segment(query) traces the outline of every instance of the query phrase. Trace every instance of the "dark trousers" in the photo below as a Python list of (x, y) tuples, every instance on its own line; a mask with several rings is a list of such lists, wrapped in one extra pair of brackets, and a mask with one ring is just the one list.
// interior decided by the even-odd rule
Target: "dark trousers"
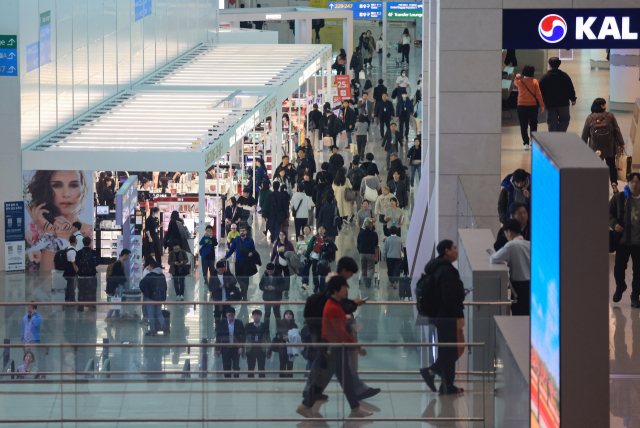
[(249, 263), (252, 261), (244, 260), (240, 262), (236, 261), (235, 267), (236, 277), (242, 296), (242, 300), (247, 300), (247, 295), (250, 277), (246, 272), (249, 270), (247, 268)]
[[(254, 370), (257, 362), (259, 372), (260, 371), (265, 371), (266, 352), (262, 350), (251, 350), (247, 352), (247, 363), (248, 367), (247, 370), (252, 371)], [(259, 374), (259, 378), (264, 378), (267, 376), (264, 374)], [(250, 378), (254, 378), (254, 374), (249, 374), (248, 377)]]
[(279, 224), (275, 221), (269, 221), (269, 228), (271, 235), (270, 234), (271, 243), (273, 244), (278, 238), (280, 230), (283, 224)]
[(387, 258), (386, 260), (388, 272), (388, 278), (390, 283), (392, 283), (399, 280), (401, 265), (402, 259), (398, 258)]
[(316, 293), (320, 292), (324, 293), (326, 286), (325, 281), (326, 283), (326, 277), (324, 277), (320, 278), (317, 273), (317, 265), (319, 261), (314, 259), (311, 264), (314, 287), (314, 293)]
[(215, 265), (216, 261), (212, 259), (213, 260), (208, 260), (205, 258), (201, 258), (202, 271), (203, 275), (203, 279), (208, 282), (209, 276), (212, 275), (216, 275), (215, 270)]
[[(97, 279), (94, 275), (93, 277), (77, 277), (78, 297), (78, 302), (96, 302)], [(90, 308), (95, 311), (96, 307), (95, 305), (89, 305)], [(79, 306), (77, 311), (82, 311), (84, 307)]]
[[(455, 378), (455, 364), (458, 358), (458, 347), (437, 347), (437, 358), (435, 362), (429, 369), (441, 377), (443, 385), (452, 386)], [(457, 328), (456, 319), (439, 319), (432, 321), (437, 329), (438, 339), (438, 343), (457, 343)]]
[(548, 132), (566, 132), (568, 128), (570, 120), (570, 107), (571, 106), (567, 105), (562, 107), (547, 108), (546, 113), (546, 120), (548, 127)]
[[(221, 352), (222, 356), (223, 364), (223, 371), (231, 371), (232, 369), (236, 371), (240, 371), (239, 362), (240, 356), (238, 353), (238, 348), (232, 347), (227, 348), (222, 348)], [(231, 374), (224, 374), (225, 378), (231, 378)], [(239, 378), (239, 374), (234, 374), (234, 378)]]
[(401, 44), (402, 50), (402, 61), (407, 63), (408, 64), (409, 63), (409, 59), (410, 45), (408, 44), (403, 44), (402, 46)]
[(517, 295), (517, 302), (511, 306), (512, 315), (517, 315), (530, 316), (530, 281), (511, 281), (511, 284)]
[[(281, 371), (286, 371), (284, 370), (291, 371), (293, 368), (293, 361), (289, 361), (289, 357), (287, 353), (287, 348), (285, 347), (278, 348), (280, 368)], [(288, 378), (286, 377), (292, 378), (294, 374), (288, 374), (282, 373), (278, 376), (281, 378)]]
[(528, 129), (532, 132), (537, 132), (538, 118), (537, 120), (538, 112), (538, 106), (527, 106), (517, 105), (517, 112), (521, 130), (521, 135), (523, 140), (523, 144), (528, 145), (530, 142), (530, 136)]
[(302, 235), (302, 231), (304, 227), (305, 226), (306, 226), (308, 222), (308, 218), (295, 218), (294, 223), (295, 226), (296, 240), (299, 235)]
[(275, 267), (275, 271), (276, 275), (282, 275), (284, 278), (282, 291), (287, 293), (290, 289), (290, 283), (291, 271), (288, 266), (284, 266), (276, 265)]
[(404, 142), (408, 141), (408, 137), (409, 129), (410, 118), (403, 115), (399, 117), (399, 131), (401, 135), (404, 135)]
[(280, 305), (278, 304), (266, 304), (265, 302), (265, 307), (264, 322), (268, 329), (269, 328), (270, 322), (271, 311), (273, 308), (273, 312), (275, 319), (276, 317), (276, 325), (281, 319)]
[(385, 134), (385, 125), (388, 130), (390, 127), (390, 118), (385, 118), (381, 117), (379, 118), (380, 124), (379, 123), (381, 139), (382, 138), (384, 138)]
[(173, 283), (175, 292), (177, 296), (182, 296), (184, 295), (185, 283), (185, 277), (183, 276), (179, 276), (173, 275)]
[(605, 157), (605, 162), (609, 168), (609, 172), (610, 180), (611, 183), (617, 183), (617, 175), (616, 160), (615, 156), (611, 157)]
[(76, 277), (74, 276), (70, 276), (68, 277), (64, 277), (67, 283), (67, 285), (65, 293), (65, 301), (68, 302), (75, 302), (75, 289)]
[(335, 373), (352, 410), (360, 406), (355, 392), (355, 388), (347, 354), (348, 351), (342, 348), (331, 348), (331, 354), (327, 354), (323, 353), (315, 358), (304, 389), (303, 396), (303, 403), (306, 407), (311, 408), (317, 400), (318, 396), (323, 392)]
[(640, 296), (640, 245), (629, 245), (619, 244), (616, 251), (614, 270), (614, 276), (617, 289), (622, 290), (626, 289), (625, 274), (629, 258), (631, 257), (633, 264), (633, 269), (632, 286), (631, 299), (638, 299)]
[[(387, 227), (387, 224), (383, 224), (383, 234), (387, 237), (391, 236), (390, 227)], [(401, 227), (398, 227), (398, 232), (397, 236), (400, 237), (401, 237)]]
[(356, 138), (358, 155), (360, 156), (360, 159), (365, 159), (365, 153), (367, 142), (367, 136), (365, 135), (357, 135)]
[(226, 319), (226, 312), (230, 305), (215, 305), (214, 308), (214, 319), (216, 323), (222, 321), (220, 320)]

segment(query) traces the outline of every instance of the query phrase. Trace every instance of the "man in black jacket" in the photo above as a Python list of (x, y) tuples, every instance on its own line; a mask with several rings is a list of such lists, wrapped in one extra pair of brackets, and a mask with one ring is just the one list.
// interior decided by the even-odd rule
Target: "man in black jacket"
[(335, 145), (340, 126), (335, 122), (339, 121), (338, 117), (336, 116), (330, 108), (326, 108), (324, 114), (325, 114), (322, 121), (322, 130), (324, 136), (328, 136), (332, 138), (332, 143)]
[(640, 273), (638, 267), (640, 267), (640, 173), (631, 173), (628, 177), (628, 183), (623, 192), (615, 193), (609, 203), (609, 224), (619, 241), (616, 251), (614, 270), (614, 276), (616, 284), (616, 290), (613, 296), (613, 302), (619, 302), (627, 288), (625, 274), (630, 256), (633, 262), (633, 271), (631, 299), (631, 307), (640, 308)]
[[(240, 290), (237, 285), (237, 281), (234, 275), (230, 272), (226, 271), (226, 264), (223, 260), (216, 263), (216, 274), (210, 276), (208, 287), (210, 293), (210, 301), (217, 301), (224, 302), (241, 300), (242, 295)], [(230, 306), (228, 305), (216, 305), (215, 307), (214, 318), (217, 324), (221, 320), (225, 312)]]
[(387, 181), (391, 181), (393, 178), (393, 173), (398, 171), (400, 176), (400, 180), (405, 181), (406, 179), (406, 173), (407, 167), (404, 166), (401, 159), (398, 157), (398, 153), (393, 152), (389, 154), (390, 162), (389, 168), (387, 176)]
[(408, 191), (405, 180), (401, 180), (399, 172), (395, 171), (393, 175), (393, 179), (387, 183), (391, 193), (395, 196), (398, 201), (398, 208), (404, 208), (408, 206)]
[(312, 110), (309, 114), (309, 121), (308, 126), (309, 132), (309, 136), (314, 137), (310, 139), (316, 147), (320, 138), (320, 134), (322, 126), (322, 114), (319, 110), (317, 103), (314, 103)]
[(271, 240), (273, 244), (277, 240), (283, 222), (285, 221), (288, 208), (288, 203), (285, 196), (280, 190), (280, 182), (273, 182), (273, 192), (267, 197), (266, 208), (267, 217), (269, 220), (269, 224), (271, 235)]
[(362, 268), (362, 276), (364, 280), (364, 284), (366, 288), (371, 288), (371, 281), (375, 273), (375, 251), (378, 246), (378, 234), (373, 229), (373, 223), (369, 220), (364, 221), (364, 229), (361, 230), (357, 238), (357, 247), (360, 257)]
[(341, 114), (340, 118), (342, 119), (347, 136), (347, 144), (346, 148), (350, 147), (352, 140), (351, 135), (354, 129), (357, 119), (357, 115), (354, 109), (350, 108), (349, 104), (351, 100), (343, 100), (342, 105), (340, 112)]
[(325, 183), (333, 183), (334, 176), (329, 171), (330, 167), (331, 167), (329, 162), (323, 162), (321, 165), (321, 171), (317, 173), (315, 179), (317, 183), (321, 177)]
[[(151, 260), (148, 265), (149, 273), (139, 281), (139, 288), (143, 297), (143, 301), (153, 301), (157, 302), (166, 300), (167, 283), (163, 271), (157, 265), (155, 261)], [(165, 320), (162, 314), (162, 308), (159, 303), (158, 305), (145, 305), (149, 323), (149, 331), (144, 335), (149, 336), (155, 336), (158, 325), (161, 329), (165, 329)], [(164, 291), (164, 299), (160, 294), (153, 296), (156, 290)], [(158, 322), (156, 326), (156, 317)]]
[(571, 79), (568, 74), (560, 70), (561, 60), (557, 57), (551, 57), (548, 61), (550, 69), (540, 80), (539, 85), (546, 109), (546, 119), (549, 132), (566, 132), (569, 125), (570, 117), (570, 108), (569, 103), (574, 106), (577, 100), (574, 87)]
[[(430, 281), (434, 281), (441, 299), (438, 316), (429, 319), (437, 327), (439, 343), (457, 343), (457, 333), (464, 325), (464, 308), (463, 304), (466, 294), (458, 270), (451, 264), (458, 259), (458, 251), (455, 244), (449, 240), (443, 240), (436, 247), (438, 257), (430, 261), (425, 267), (425, 274), (432, 277)], [(436, 374), (441, 377), (442, 383), (439, 392), (443, 394), (463, 394), (463, 389), (453, 385), (455, 374), (455, 364), (458, 358), (458, 347), (439, 347), (438, 352), (438, 358), (432, 366), (420, 370), (422, 376), (426, 383), (433, 392), (437, 391), (435, 387), (434, 380)]]
[(390, 160), (391, 153), (397, 153), (400, 147), (403, 147), (402, 136), (397, 130), (397, 126), (395, 122), (391, 124), (382, 141), (382, 148), (386, 153), (386, 160), (387, 168), (390, 168)]
[(387, 92), (387, 87), (382, 83), (384, 83), (383, 79), (379, 79), (378, 81), (378, 85), (374, 89), (373, 95), (374, 101), (376, 105), (382, 100), (382, 94), (386, 94)]
[[(264, 346), (256, 346), (248, 347), (246, 351), (248, 371), (253, 371), (257, 362), (259, 372), (260, 371), (264, 371), (266, 359), (271, 357), (271, 352), (267, 352), (265, 348), (271, 342), (268, 325), (261, 323), (262, 312), (258, 309), (254, 309), (252, 313), (253, 322), (245, 324), (246, 343), (257, 345), (260, 344)], [(263, 373), (258, 375), (261, 379), (267, 376)], [(254, 378), (254, 374), (249, 374), (248, 378)]]
[[(529, 220), (528, 205), (521, 202), (514, 202), (510, 207), (511, 218), (513, 218), (519, 221), (521, 225), (521, 233), (524, 238), (529, 241), (531, 240)], [(495, 252), (504, 247), (508, 241), (505, 235), (504, 228), (501, 228), (498, 233), (496, 241), (494, 245)]]
[(265, 323), (268, 329), (270, 325), (270, 317), (272, 308), (276, 321), (276, 327), (281, 318), (280, 305), (271, 303), (269, 302), (281, 302), (283, 294), (284, 279), (282, 275), (276, 275), (275, 266), (273, 263), (268, 263), (264, 273), (259, 282), (259, 288), (263, 293), (263, 299), (265, 302)]
[[(236, 371), (240, 371), (239, 362), (240, 356), (244, 354), (244, 349), (242, 345), (246, 340), (244, 324), (239, 320), (235, 319), (236, 310), (232, 307), (226, 308), (226, 316), (227, 320), (217, 323), (216, 330), (216, 343), (225, 344), (237, 344), (240, 346), (226, 347), (220, 347), (215, 349), (215, 356), (218, 357), (222, 353), (223, 367), (223, 371), (231, 371), (232, 367)], [(230, 378), (232, 374), (224, 374), (225, 378)], [(235, 374), (234, 377), (239, 379), (239, 374)]]
[(285, 155), (282, 157), (282, 161), (278, 167), (276, 168), (275, 177), (279, 177), (280, 170), (284, 169), (288, 178), (290, 182), (295, 183), (297, 176), (297, 172), (293, 164), (290, 163), (289, 155)]
[(388, 130), (389, 129), (391, 120), (395, 114), (395, 108), (390, 100), (388, 100), (388, 96), (385, 91), (381, 96), (380, 101), (375, 103), (375, 116), (379, 119), (380, 133), (381, 137), (385, 137), (385, 124)]

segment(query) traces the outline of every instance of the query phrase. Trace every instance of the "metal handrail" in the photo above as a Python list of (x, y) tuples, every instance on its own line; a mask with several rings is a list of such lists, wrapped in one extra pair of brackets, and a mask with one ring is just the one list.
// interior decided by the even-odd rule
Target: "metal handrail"
[[(127, 418), (126, 423), (176, 423), (215, 422), (222, 423), (245, 422), (288, 422), (292, 423), (297, 422), (345, 422), (347, 418), (234, 418), (223, 418), (215, 417), (207, 418), (203, 417), (201, 418), (164, 418), (160, 419), (140, 418)], [(402, 418), (382, 417), (368, 417), (366, 418), (353, 418), (348, 420), (357, 423), (358, 421), (377, 422), (461, 422), (482, 422), (485, 418), (473, 417), (424, 417), (414, 418), (406, 417)], [(0, 424), (10, 423), (14, 424), (37, 423), (41, 424), (62, 423), (122, 423), (124, 419), (118, 418), (52, 418), (50, 419), (0, 419)]]
[[(135, 302), (129, 301), (118, 302), (117, 305), (129, 305), (133, 306), (146, 305), (187, 306), (194, 305), (211, 306), (213, 305), (240, 306), (272, 304), (287, 305), (305, 305), (307, 301), (286, 301), (228, 301), (224, 302), (220, 301), (139, 301)], [(115, 304), (112, 302), (98, 301), (94, 302), (90, 301), (76, 302), (40, 302), (32, 303), (41, 306), (109, 306)], [(406, 306), (415, 306), (416, 301), (367, 301), (366, 306), (377, 305)], [(472, 302), (463, 302), (463, 305), (470, 306), (511, 306), (514, 301), (508, 301)], [(23, 307), (33, 302), (0, 302), (0, 307), (9, 307), (18, 306)]]

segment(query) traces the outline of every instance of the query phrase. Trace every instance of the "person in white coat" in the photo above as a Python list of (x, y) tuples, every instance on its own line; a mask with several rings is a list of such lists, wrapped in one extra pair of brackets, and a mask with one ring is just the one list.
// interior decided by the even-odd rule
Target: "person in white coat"
[(297, 192), (292, 197), (290, 203), (290, 210), (293, 215), (294, 219), (296, 237), (301, 235), (302, 228), (307, 225), (309, 217), (309, 212), (311, 209), (311, 204), (309, 199), (305, 192), (304, 186), (304, 182), (299, 182), (297, 185)]

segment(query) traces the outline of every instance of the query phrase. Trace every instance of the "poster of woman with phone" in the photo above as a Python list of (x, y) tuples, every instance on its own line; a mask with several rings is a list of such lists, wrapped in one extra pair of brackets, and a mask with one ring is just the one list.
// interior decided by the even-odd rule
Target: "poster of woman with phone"
[(68, 240), (73, 232), (72, 228), (75, 222), (81, 222), (80, 231), (84, 237), (93, 237), (93, 201), (90, 194), (93, 187), (92, 183), (88, 181), (86, 177), (91, 177), (91, 171), (37, 170), (39, 171), (25, 171), (23, 177), (23, 199), (25, 203), (25, 213), (26, 265), (28, 270), (33, 271), (54, 269), (53, 261), (55, 252), (68, 246)]

